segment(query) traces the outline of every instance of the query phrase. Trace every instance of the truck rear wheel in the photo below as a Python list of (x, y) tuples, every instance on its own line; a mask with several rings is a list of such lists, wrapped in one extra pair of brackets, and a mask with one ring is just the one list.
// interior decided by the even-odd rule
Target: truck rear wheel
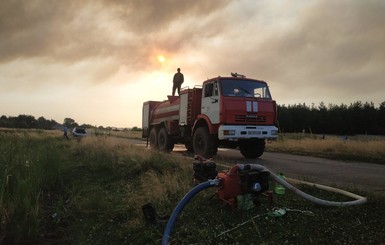
[(154, 127), (153, 127), (150, 132), (149, 139), (150, 146), (151, 150), (158, 150), (158, 133), (156, 128)]
[(194, 153), (205, 157), (211, 157), (217, 153), (217, 147), (215, 143), (214, 137), (210, 135), (207, 128), (205, 127), (199, 127), (195, 132), (193, 138), (193, 145)]
[(187, 142), (186, 144), (185, 142), (185, 148), (186, 148), (188, 152), (193, 152), (194, 150), (193, 151), (193, 146), (191, 142)]
[(174, 147), (174, 143), (173, 143), (171, 138), (166, 129), (167, 128), (162, 127), (159, 132), (158, 135), (158, 148), (160, 151), (167, 152), (171, 152)]
[(265, 140), (263, 139), (257, 139), (259, 140), (251, 141), (244, 141), (239, 143), (239, 148), (242, 155), (246, 158), (257, 158), (261, 156), (262, 156), (263, 153), (265, 148)]

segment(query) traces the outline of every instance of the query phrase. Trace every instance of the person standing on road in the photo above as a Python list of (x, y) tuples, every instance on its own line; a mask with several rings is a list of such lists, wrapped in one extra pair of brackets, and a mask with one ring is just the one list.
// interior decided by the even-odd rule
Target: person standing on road
[(176, 72), (173, 78), (173, 83), (172, 96), (176, 95), (175, 94), (176, 89), (178, 93), (179, 96), (180, 94), (180, 90), (181, 86), (184, 81), (184, 75), (180, 72), (180, 68), (177, 68), (177, 74)]

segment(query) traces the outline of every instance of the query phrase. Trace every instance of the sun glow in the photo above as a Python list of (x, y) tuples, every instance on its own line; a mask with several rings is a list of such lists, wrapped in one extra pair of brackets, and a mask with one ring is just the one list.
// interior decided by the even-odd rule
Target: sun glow
[(160, 63), (164, 63), (166, 60), (166, 58), (162, 55), (158, 55), (157, 58)]

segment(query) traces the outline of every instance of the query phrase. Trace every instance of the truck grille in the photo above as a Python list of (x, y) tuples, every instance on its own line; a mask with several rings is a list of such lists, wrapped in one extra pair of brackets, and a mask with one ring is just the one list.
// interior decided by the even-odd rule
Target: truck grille
[(238, 122), (259, 122), (261, 123), (266, 122), (266, 116), (250, 115), (235, 115), (235, 121)]

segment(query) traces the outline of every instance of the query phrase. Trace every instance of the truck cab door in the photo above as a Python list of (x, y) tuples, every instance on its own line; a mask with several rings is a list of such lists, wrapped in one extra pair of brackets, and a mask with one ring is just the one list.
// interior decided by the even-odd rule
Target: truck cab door
[(203, 88), (202, 99), (201, 110), (201, 114), (205, 115), (210, 119), (212, 124), (218, 124), (219, 122), (220, 100), (219, 92), (218, 83), (217, 81), (210, 81), (212, 82), (205, 83)]

